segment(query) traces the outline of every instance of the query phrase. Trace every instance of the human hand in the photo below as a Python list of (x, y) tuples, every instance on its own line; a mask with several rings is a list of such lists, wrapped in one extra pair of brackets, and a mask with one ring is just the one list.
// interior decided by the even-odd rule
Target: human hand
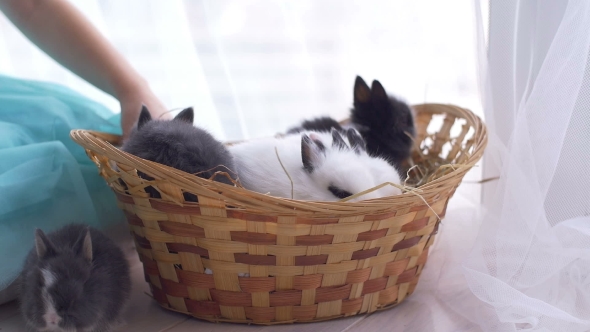
[(166, 109), (160, 100), (154, 95), (146, 81), (97, 29), (92, 25), (76, 7), (66, 0), (41, 1), (35, 0), (0, 0), (0, 9), (15, 25), (18, 29), (38, 47), (58, 62), (80, 77), (118, 100), (121, 106), (121, 124), (124, 138), (128, 137), (139, 116), (142, 103), (147, 106), (153, 118), (167, 118)]
[(119, 100), (121, 107), (121, 125), (123, 133), (123, 141), (129, 136), (139, 117), (142, 105), (146, 105), (153, 119), (171, 119), (170, 113), (163, 104), (153, 93), (148, 87), (145, 88), (135, 89), (120, 95)]

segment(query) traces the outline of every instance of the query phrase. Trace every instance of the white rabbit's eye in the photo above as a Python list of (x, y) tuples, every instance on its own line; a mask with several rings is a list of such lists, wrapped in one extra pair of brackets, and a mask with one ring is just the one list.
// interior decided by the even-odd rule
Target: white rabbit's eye
[(330, 185), (328, 188), (329, 191), (337, 197), (341, 199), (348, 198), (346, 197), (352, 196), (352, 193), (349, 192), (341, 189), (333, 185)]

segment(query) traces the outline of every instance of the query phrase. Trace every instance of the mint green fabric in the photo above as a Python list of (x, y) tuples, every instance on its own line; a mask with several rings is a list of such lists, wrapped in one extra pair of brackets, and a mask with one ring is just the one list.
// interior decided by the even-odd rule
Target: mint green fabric
[(96, 167), (86, 155), (84, 150), (69, 138), (70, 129), (88, 129), (120, 134), (119, 117), (105, 107), (65, 87), (51, 83), (23, 80), (0, 75), (0, 289), (7, 287), (16, 277), (20, 271), (26, 255), (33, 246), (34, 231), (37, 227), (49, 232), (71, 222), (81, 222), (103, 229), (116, 223), (125, 222), (124, 215), (117, 207), (114, 194), (99, 175)]

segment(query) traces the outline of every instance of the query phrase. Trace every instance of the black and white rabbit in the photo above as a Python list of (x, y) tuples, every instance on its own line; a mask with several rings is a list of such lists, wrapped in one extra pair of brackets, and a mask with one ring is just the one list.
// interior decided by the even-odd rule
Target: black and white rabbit
[[(206, 131), (193, 125), (194, 115), (193, 108), (187, 108), (182, 111), (172, 120), (153, 120), (147, 108), (143, 106), (136, 126), (121, 149), (138, 157), (178, 169), (187, 173), (195, 174), (203, 178), (210, 178), (218, 171), (228, 173), (233, 180), (237, 179), (233, 158), (225, 146)], [(223, 175), (216, 175), (214, 180), (220, 182), (233, 185), (232, 181)], [(153, 188), (149, 187), (145, 189), (153, 197), (160, 198), (160, 194)], [(185, 201), (197, 201), (196, 195), (185, 193)], [(139, 175), (150, 180), (153, 179), (144, 174)]]
[(324, 116), (325, 117), (320, 117), (309, 120), (304, 120), (300, 126), (291, 128), (287, 132), (287, 134), (300, 133), (298, 132), (307, 131), (330, 132), (332, 128), (342, 131), (343, 127), (339, 123), (339, 122), (334, 119), (330, 117)]
[(380, 81), (374, 80), (370, 89), (361, 76), (356, 77), (354, 89), (354, 106), (351, 112), (350, 118), (353, 125), (361, 134), (366, 142), (368, 151), (372, 154), (381, 156), (393, 164), (398, 165), (410, 156), (415, 129), (412, 111), (406, 103), (392, 96), (388, 96)]
[[(334, 129), (330, 133), (305, 131), (301, 133), (288, 135), (281, 138), (270, 138), (256, 139), (234, 145), (229, 148), (234, 157), (241, 182), (246, 189), (279, 197), (318, 201), (337, 201), (386, 182), (401, 183), (397, 170), (381, 158), (369, 156), (366, 152), (363, 139), (353, 128), (342, 132)], [(386, 186), (382, 188), (351, 200), (352, 202), (369, 199), (400, 194), (401, 190), (392, 186)]]
[(131, 285), (128, 263), (121, 249), (108, 237), (96, 229), (80, 224), (71, 224), (46, 235), (38, 228), (35, 233), (35, 246), (28, 255), (20, 279), (20, 307), (28, 328), (37, 331), (108, 331), (122, 323), (121, 315), (130, 295)]
[[(351, 126), (359, 131), (366, 142), (368, 153), (373, 156), (379, 156), (385, 159), (393, 165), (399, 168), (402, 162), (409, 157), (413, 142), (412, 139), (415, 135), (415, 127), (411, 108), (404, 102), (392, 96), (388, 96), (380, 81), (374, 80), (370, 89), (361, 77), (357, 75), (354, 87), (354, 105), (350, 113)], [(337, 121), (329, 117), (322, 117), (304, 121), (300, 126), (289, 129), (288, 134), (305, 130), (327, 132), (334, 128), (340, 131), (344, 129)]]

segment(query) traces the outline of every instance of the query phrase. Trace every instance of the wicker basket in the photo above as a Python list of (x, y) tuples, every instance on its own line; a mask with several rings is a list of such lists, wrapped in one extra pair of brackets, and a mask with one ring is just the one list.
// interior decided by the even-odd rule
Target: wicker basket
[[(430, 181), (420, 186), (416, 192), (407, 192), (402, 195), (355, 203), (341, 202), (307, 202), (272, 197), (204, 179), (124, 153), (111, 144), (118, 142), (119, 136), (74, 129), (70, 134), (74, 141), (83, 146), (115, 193), (120, 207), (126, 214), (154, 299), (163, 307), (209, 321), (264, 324), (317, 321), (372, 312), (397, 305), (413, 292), (427, 259), (428, 251), (448, 203), (465, 174), (481, 157), (487, 141), (486, 130), (480, 119), (468, 110), (449, 105), (427, 104), (414, 106), (416, 111), (417, 147), (413, 152), (413, 161), (420, 164), (436, 162), (456, 165), (442, 173), (432, 174)], [(162, 199), (151, 199), (143, 188), (150, 185), (160, 191)], [(197, 194), (199, 203), (185, 203), (182, 196), (185, 191)], [(149, 181), (137, 177), (137, 169), (156, 179)], [(440, 124), (432, 134), (426, 131), (436, 126), (437, 117)], [(204, 274), (206, 268), (212, 269), (213, 274)], [(244, 273), (249, 273), (250, 277), (239, 277)]]

